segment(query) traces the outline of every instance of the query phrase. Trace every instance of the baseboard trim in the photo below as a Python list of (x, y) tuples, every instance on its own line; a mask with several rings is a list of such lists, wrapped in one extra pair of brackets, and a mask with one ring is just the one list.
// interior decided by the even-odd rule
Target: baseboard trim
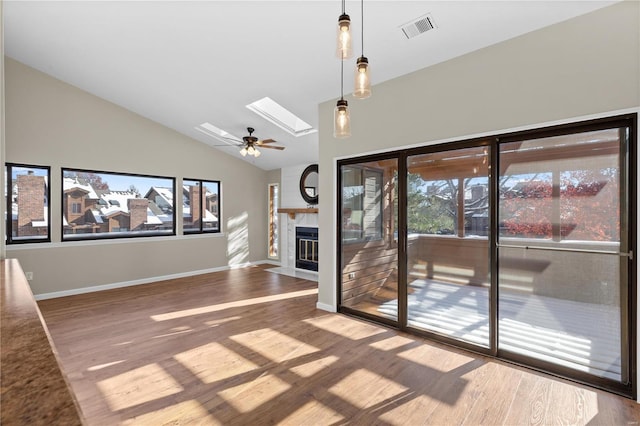
[(79, 288), (54, 292), (37, 294), (33, 296), (37, 301), (96, 292), (151, 283), (166, 280), (182, 278), (210, 273), (242, 268), (255, 265), (269, 264), (273, 261), (265, 260), (252, 262), (235, 265), (218, 267), (167, 275), (151, 277), (135, 280)]
[(334, 306), (319, 302), (316, 303), (316, 308), (322, 310), (334, 313), (338, 311), (336, 309)]

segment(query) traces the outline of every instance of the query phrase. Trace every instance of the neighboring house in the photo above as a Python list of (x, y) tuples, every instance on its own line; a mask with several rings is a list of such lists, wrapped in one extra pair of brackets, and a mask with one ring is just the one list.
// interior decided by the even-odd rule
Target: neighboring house
[(45, 176), (37, 176), (30, 171), (27, 175), (17, 175), (17, 181), (12, 190), (12, 227), (14, 231), (14, 237), (21, 237), (46, 236), (48, 231), (48, 200), (46, 200), (48, 182)]
[[(199, 228), (201, 219), (203, 224), (203, 228), (217, 228), (218, 224), (218, 199), (216, 194), (206, 191), (204, 203), (200, 203), (200, 187), (193, 185), (184, 185), (182, 188), (183, 221), (185, 229)], [(172, 188), (153, 186), (149, 190), (144, 197), (154, 202), (161, 211), (167, 213), (170, 217), (173, 210), (173, 201), (174, 197)], [(201, 212), (204, 206), (204, 214)]]
[[(171, 188), (151, 187), (144, 198), (134, 191), (116, 191), (97, 189), (89, 182), (84, 182), (81, 178), (63, 178), (63, 234), (105, 233), (114, 232), (164, 230), (173, 229), (173, 192)], [(45, 200), (42, 194), (46, 194), (46, 181), (45, 177), (29, 174), (18, 176), (12, 199), (13, 226), (17, 231), (17, 236), (30, 236), (46, 234), (48, 220)], [(185, 228), (199, 227), (202, 220), (203, 228), (215, 228), (218, 224), (218, 203), (217, 194), (206, 191), (204, 203), (200, 203), (200, 192), (198, 186), (183, 186), (183, 215)]]
[(172, 228), (172, 215), (166, 213), (156, 205), (154, 201), (141, 197), (138, 193), (131, 191), (96, 190), (90, 183), (82, 183), (76, 178), (64, 178), (63, 185), (64, 198), (63, 203), (63, 225), (65, 234), (118, 232), (125, 231), (142, 231)]

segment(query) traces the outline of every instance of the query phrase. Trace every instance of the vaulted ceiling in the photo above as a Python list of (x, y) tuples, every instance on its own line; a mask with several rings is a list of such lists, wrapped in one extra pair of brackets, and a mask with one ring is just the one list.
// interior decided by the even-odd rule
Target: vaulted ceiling
[[(257, 138), (272, 138), (287, 148), (283, 151), (263, 150), (259, 158), (248, 156), (243, 158), (266, 171), (290, 165), (318, 162), (318, 132), (295, 137), (247, 109), (245, 105), (268, 96), (314, 127), (319, 127), (318, 103), (340, 97), (340, 62), (335, 55), (335, 31), (342, 4), (338, 1), (106, 1), (4, 1), (5, 53), (10, 57), (229, 154), (241, 158), (238, 149), (197, 130), (196, 126), (207, 122), (239, 138), (246, 135), (246, 127), (254, 127)], [(373, 85), (606, 6), (616, 1), (382, 1), (366, 0), (364, 4), (364, 54), (370, 59)], [(360, 1), (346, 1), (346, 11), (351, 17), (354, 36), (354, 58), (345, 62), (345, 93), (351, 93), (356, 56), (360, 56), (361, 38)], [(429, 13), (437, 27), (409, 40), (399, 27)]]

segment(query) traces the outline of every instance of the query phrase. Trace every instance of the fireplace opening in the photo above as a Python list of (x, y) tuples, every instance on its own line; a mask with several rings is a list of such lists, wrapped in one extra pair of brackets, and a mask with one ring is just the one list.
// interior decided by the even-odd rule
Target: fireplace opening
[(296, 227), (296, 268), (304, 269), (314, 271), (318, 271), (318, 228), (310, 227)]

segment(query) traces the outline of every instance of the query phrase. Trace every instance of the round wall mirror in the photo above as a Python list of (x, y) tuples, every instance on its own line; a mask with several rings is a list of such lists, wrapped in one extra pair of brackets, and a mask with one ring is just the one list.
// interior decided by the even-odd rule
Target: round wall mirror
[(299, 184), (301, 196), (308, 204), (313, 205), (318, 204), (318, 164), (314, 164), (307, 167), (303, 172), (300, 179), (300, 184)]

